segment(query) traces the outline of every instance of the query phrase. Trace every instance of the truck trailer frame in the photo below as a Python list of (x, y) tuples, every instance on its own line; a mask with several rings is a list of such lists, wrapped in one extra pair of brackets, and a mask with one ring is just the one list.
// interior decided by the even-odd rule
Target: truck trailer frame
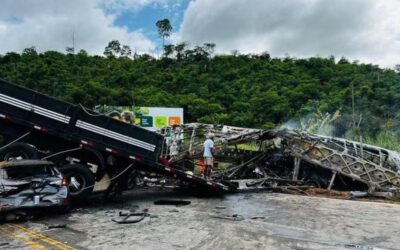
[(165, 141), (163, 135), (145, 129), (138, 126), (124, 123), (85, 108), (81, 105), (75, 105), (0, 79), (0, 126), (3, 145), (0, 150), (0, 160), (8, 160), (18, 158), (45, 158), (56, 163), (64, 174), (71, 178), (71, 186), (70, 191), (72, 198), (79, 200), (86, 198), (93, 190), (94, 182), (100, 180), (107, 174), (111, 177), (119, 177), (113, 182), (121, 188), (125, 188), (134, 169), (170, 176), (194, 186), (220, 192), (234, 191), (234, 186), (213, 180), (208, 180), (187, 171), (170, 166), (167, 159), (160, 160)]

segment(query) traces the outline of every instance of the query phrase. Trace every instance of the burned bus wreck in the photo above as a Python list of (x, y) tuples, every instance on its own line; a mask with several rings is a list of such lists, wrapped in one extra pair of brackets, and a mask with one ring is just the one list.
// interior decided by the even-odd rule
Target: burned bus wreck
[(213, 173), (213, 178), (222, 181), (228, 181), (237, 185), (238, 190), (247, 190), (262, 189), (266, 190), (303, 193), (312, 188), (320, 188), (328, 190), (360, 191), (366, 195), (394, 198), (399, 197), (400, 181), (400, 157), (397, 152), (374, 146), (344, 139), (313, 134), (291, 130), (262, 130), (194, 123), (165, 128), (161, 131), (165, 136), (167, 145), (163, 150), (163, 154), (170, 159), (172, 166), (200, 175), (202, 171), (202, 144), (207, 134), (211, 133), (215, 134), (216, 156), (216, 162)]

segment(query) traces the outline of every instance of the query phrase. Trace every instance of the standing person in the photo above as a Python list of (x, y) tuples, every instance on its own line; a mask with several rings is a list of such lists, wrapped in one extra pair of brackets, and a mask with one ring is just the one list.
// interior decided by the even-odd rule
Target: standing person
[(211, 132), (210, 134), (208, 134), (207, 138), (203, 145), (203, 155), (205, 163), (205, 170), (204, 172), (205, 178), (210, 179), (211, 179), (211, 174), (213, 166), (213, 162), (214, 144), (214, 136)]

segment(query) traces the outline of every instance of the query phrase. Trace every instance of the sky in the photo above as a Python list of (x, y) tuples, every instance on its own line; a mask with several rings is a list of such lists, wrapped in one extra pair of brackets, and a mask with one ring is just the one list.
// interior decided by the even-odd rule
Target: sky
[(25, 48), (35, 46), (38, 51), (54, 50), (64, 52), (66, 47), (72, 47), (73, 36), (76, 50), (84, 49), (90, 54), (102, 54), (109, 41), (118, 40), (139, 53), (148, 53), (156, 56), (161, 54), (161, 42), (154, 23), (158, 20), (168, 18), (173, 26), (173, 33), (166, 43), (186, 42), (193, 46), (209, 43), (216, 43), (216, 53), (231, 53), (234, 49), (243, 54), (268, 52), (275, 57), (289, 57), (304, 58), (315, 56), (328, 57), (332, 55), (339, 59), (343, 56), (349, 59), (391, 68), (396, 64), (400, 64), (400, 17), (400, 0), (218, 0), (42, 0), (0, 0), (0, 55), (11, 51), (20, 52)]

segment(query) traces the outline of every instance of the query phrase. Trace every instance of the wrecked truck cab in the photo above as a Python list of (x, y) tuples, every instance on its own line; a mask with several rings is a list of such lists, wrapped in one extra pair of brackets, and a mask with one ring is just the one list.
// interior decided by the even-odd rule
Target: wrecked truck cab
[(68, 190), (67, 181), (52, 162), (41, 160), (20, 160), (16, 161), (0, 162), (0, 220), (7, 220), (25, 217), (29, 215), (36, 215), (37, 213), (50, 212), (51, 208), (64, 210), (68, 208)]

